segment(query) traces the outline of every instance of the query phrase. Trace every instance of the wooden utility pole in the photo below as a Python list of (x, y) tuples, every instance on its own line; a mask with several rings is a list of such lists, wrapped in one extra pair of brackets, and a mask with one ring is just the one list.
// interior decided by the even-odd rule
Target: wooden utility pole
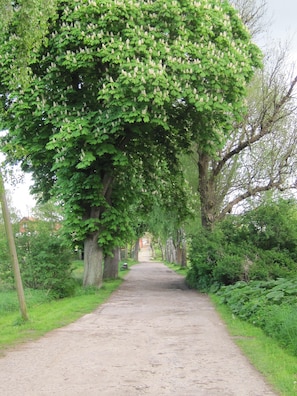
[(20, 308), (21, 313), (23, 320), (27, 321), (28, 319), (27, 311), (22, 281), (20, 271), (16, 248), (10, 217), (9, 211), (6, 198), (4, 184), (1, 169), (0, 170), (0, 197), (3, 216), (6, 233), (8, 241), (10, 254), (14, 275), (18, 297)]

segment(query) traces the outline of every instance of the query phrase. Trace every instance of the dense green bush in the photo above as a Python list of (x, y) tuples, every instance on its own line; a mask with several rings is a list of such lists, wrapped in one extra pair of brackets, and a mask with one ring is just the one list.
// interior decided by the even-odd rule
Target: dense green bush
[(284, 250), (290, 252), (292, 259), (297, 259), (297, 221), (296, 200), (288, 200), (280, 199), (276, 202), (268, 201), (251, 211), (240, 217), (241, 224), (240, 235), (242, 239), (247, 239), (254, 245), (263, 250), (268, 250), (275, 249), (280, 251)]
[(21, 270), (24, 286), (33, 289), (43, 289), (48, 290), (54, 297), (61, 298), (74, 294), (75, 282), (71, 275), (71, 264), (72, 254), (68, 245), (58, 231), (52, 232), (42, 228), (33, 233), (25, 233), (18, 236), (17, 243)]
[(297, 277), (290, 279), (280, 279), (269, 281), (261, 281), (239, 282), (234, 285), (221, 287), (216, 294), (221, 297), (221, 302), (227, 305), (234, 315), (255, 325), (262, 328), (266, 334), (277, 340), (281, 345), (297, 356)]
[(276, 249), (268, 250), (264, 250), (258, 249), (257, 254), (252, 265), (249, 270), (249, 280), (264, 280), (282, 278), (290, 277), (292, 275), (296, 274), (296, 263), (291, 256), (290, 252), (284, 250), (282, 251)]
[(256, 209), (240, 216), (229, 216), (211, 231), (203, 230), (197, 235), (193, 237), (189, 253), (189, 257), (191, 265), (187, 278), (188, 283), (191, 287), (206, 291), (214, 287), (219, 287), (223, 285), (229, 285), (241, 280), (266, 280), (297, 275), (297, 210), (296, 202), (292, 200), (280, 200), (276, 202), (267, 202)]
[(208, 290), (216, 282), (213, 275), (213, 272), (217, 262), (223, 257), (224, 250), (220, 242), (222, 238), (222, 236), (220, 232), (209, 233), (202, 229), (201, 232), (192, 239), (189, 254), (191, 265), (187, 275), (187, 283), (192, 287), (204, 291)]

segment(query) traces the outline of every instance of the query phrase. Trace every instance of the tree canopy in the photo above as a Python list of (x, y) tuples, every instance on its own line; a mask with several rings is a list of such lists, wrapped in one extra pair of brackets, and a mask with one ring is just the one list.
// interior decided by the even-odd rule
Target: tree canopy
[[(163, 167), (164, 173), (177, 171), (179, 153), (188, 147), (193, 138), (208, 153), (221, 144), (231, 127), (233, 120), (241, 113), (246, 86), (260, 60), (260, 51), (251, 42), (249, 33), (235, 11), (227, 1), (212, 0), (190, 1), (126, 1), (66, 0), (58, 2), (57, 14), (50, 18), (46, 40), (29, 58), (30, 80), (26, 85), (20, 84), (12, 91), (9, 71), (14, 62), (15, 43), (11, 35), (20, 22), (16, 11), (1, 45), (0, 56), (1, 89), (4, 109), (3, 126), (9, 129), (3, 147), (10, 161), (20, 161), (23, 170), (32, 172), (35, 183), (34, 189), (46, 198), (53, 194), (62, 201), (74, 233), (79, 240), (89, 240), (94, 248), (102, 231), (110, 233), (108, 238), (113, 239), (115, 230), (121, 228), (125, 234), (125, 224), (121, 225), (121, 215), (133, 196), (132, 186), (127, 182), (123, 191), (123, 180), (129, 180), (129, 172), (139, 168), (143, 177), (152, 176)], [(104, 225), (104, 217), (113, 217), (112, 224)], [(100, 269), (95, 282), (93, 278), (90, 283), (100, 283)]]

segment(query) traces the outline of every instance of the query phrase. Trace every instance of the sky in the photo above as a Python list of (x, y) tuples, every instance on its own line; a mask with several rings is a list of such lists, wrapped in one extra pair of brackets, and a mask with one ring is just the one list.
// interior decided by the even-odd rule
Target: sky
[(266, 0), (267, 4), (267, 19), (271, 22), (268, 27), (268, 30), (266, 38), (269, 42), (270, 38), (277, 42), (282, 41), (280, 42), (284, 43), (289, 40), (291, 52), (295, 62), (297, 62), (297, 17), (296, 19), (297, 11), (297, 0)]
[[(263, 40), (271, 41), (272, 39), (276, 43), (290, 41), (290, 45), (292, 58), (297, 63), (297, 0), (267, 0), (267, 17), (270, 21), (267, 34), (263, 36)], [(6, 187), (9, 191), (12, 197), (12, 205), (24, 216), (28, 216), (31, 214), (31, 210), (35, 205), (34, 198), (29, 194), (30, 178), (27, 174), (24, 178), (24, 182), (17, 185), (16, 187), (6, 184)]]

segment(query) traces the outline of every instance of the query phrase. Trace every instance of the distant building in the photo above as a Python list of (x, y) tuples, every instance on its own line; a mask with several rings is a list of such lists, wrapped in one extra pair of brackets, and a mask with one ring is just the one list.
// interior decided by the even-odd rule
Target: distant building
[(24, 217), (20, 220), (19, 225), (19, 232), (22, 233), (27, 233), (30, 228), (30, 222), (31, 224), (31, 225), (37, 220), (31, 217)]
[[(33, 232), (37, 229), (34, 228), (36, 227), (39, 220), (32, 217), (24, 217), (20, 220), (19, 225), (19, 233), (21, 234), (29, 232)], [(54, 231), (58, 231), (61, 227), (62, 225), (59, 223), (52, 223), (51, 228)]]

